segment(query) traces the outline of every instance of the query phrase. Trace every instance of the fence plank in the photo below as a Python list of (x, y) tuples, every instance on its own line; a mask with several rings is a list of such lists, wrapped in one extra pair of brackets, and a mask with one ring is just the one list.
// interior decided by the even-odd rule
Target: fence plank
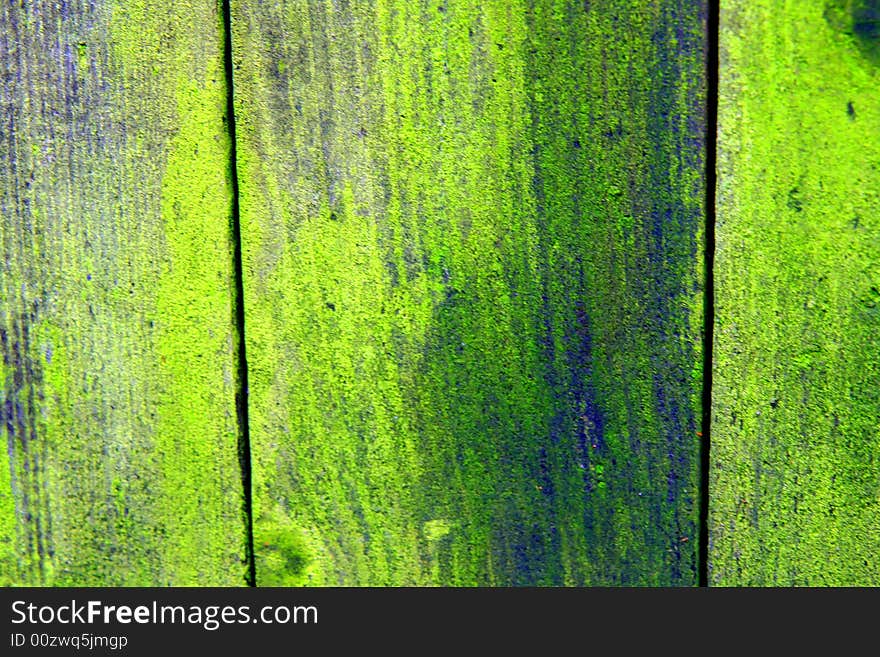
[(0, 5), (0, 167), (0, 249), (3, 255), (0, 282), (0, 396), (3, 431), (8, 447), (0, 451), (0, 584), (87, 585), (243, 584), (244, 533), (235, 395), (229, 140), (226, 127), (222, 21), (215, 1), (185, 0), (173, 3), (70, 0), (66, 2), (5, 2)]
[(876, 1), (844, 0), (779, 3), (768, 0), (729, 0), (722, 3), (718, 204), (710, 532), (710, 583), (726, 585), (880, 584), (880, 291), (880, 67), (880, 5)]
[(242, 222), (258, 583), (265, 584), (694, 584), (697, 574), (704, 174), (705, 4), (671, 0), (590, 2), (473, 0), (282, 1), (270, 4), (233, 0), (233, 46)]

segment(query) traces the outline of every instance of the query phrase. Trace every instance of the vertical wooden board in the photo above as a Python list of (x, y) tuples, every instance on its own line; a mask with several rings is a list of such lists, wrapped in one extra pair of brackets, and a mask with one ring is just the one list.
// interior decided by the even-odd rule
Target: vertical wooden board
[(710, 585), (880, 585), (880, 262), (880, 4), (874, 0), (816, 0), (780, 3), (769, 0), (726, 0), (721, 10), (716, 296), (710, 514)]
[(697, 576), (704, 188), (705, 4), (700, 2), (447, 0), (282, 1), (271, 4), (232, 0), (232, 19), (237, 145), (242, 227), (257, 581), (261, 584), (695, 584)]
[(50, 585), (243, 584), (245, 543), (236, 410), (236, 334), (233, 320), (230, 165), (223, 55), (223, 24), (215, 1), (185, 0), (178, 2), (73, 0), (69, 2), (5, 2), (0, 5), (0, 213), (0, 349), (0, 408), (5, 446), (0, 457), (0, 583)]

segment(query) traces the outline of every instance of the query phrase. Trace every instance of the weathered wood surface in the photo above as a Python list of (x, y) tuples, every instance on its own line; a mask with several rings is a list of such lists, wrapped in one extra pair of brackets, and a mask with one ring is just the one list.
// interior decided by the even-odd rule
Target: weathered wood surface
[(782, 3), (769, 0), (727, 0), (722, 3), (721, 21), (716, 293), (711, 479), (709, 583), (725, 585), (880, 584), (880, 271), (880, 4), (875, 0), (816, 0)]
[(243, 584), (245, 575), (241, 482), (237, 451), (235, 336), (233, 319), (229, 139), (226, 125), (222, 19), (213, 0), (72, 2), (0, 2), (0, 350), (0, 415), (5, 447), (0, 452), (0, 584), (112, 585)]
[(680, 0), (585, 2), (499, 0), (285, 1), (266, 3), (232, 0), (232, 25), (254, 484), (256, 564), (259, 584), (693, 584), (697, 581), (704, 195), (705, 3)]

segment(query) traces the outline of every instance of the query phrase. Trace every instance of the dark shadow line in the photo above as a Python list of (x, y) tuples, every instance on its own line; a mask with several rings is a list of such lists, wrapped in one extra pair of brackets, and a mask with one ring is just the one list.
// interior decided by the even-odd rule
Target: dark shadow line
[(223, 0), (222, 7), (224, 30), (224, 59), (227, 93), (226, 115), (230, 145), (230, 176), (232, 195), (232, 223), (233, 259), (235, 294), (233, 301), (235, 326), (237, 331), (237, 374), (236, 407), (239, 426), (238, 455), (243, 491), (243, 511), (246, 527), (245, 557), (247, 564), (246, 582), (248, 586), (256, 586), (256, 576), (254, 552), (251, 453), (248, 408), (248, 372), (246, 352), (242, 244), (238, 185), (236, 127), (234, 105), (234, 68), (232, 56), (231, 12), (230, 0)]
[(700, 506), (699, 521), (700, 529), (698, 586), (708, 587), (709, 563), (710, 459), (713, 371), (713, 342), (715, 311), (714, 303), (715, 297), (714, 279), (717, 164), (717, 129), (719, 70), (719, 0), (708, 0), (706, 92), (706, 183), (704, 257), (704, 311), (701, 443), (700, 448)]

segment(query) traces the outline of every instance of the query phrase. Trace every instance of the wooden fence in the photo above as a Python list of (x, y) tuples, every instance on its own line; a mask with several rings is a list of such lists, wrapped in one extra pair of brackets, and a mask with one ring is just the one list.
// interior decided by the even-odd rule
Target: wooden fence
[(876, 0), (720, 1), (650, 0), (229, 0), (36, 1), (0, 3), (0, 350), (0, 418), (7, 448), (0, 453), (0, 585), (880, 585), (880, 4)]

